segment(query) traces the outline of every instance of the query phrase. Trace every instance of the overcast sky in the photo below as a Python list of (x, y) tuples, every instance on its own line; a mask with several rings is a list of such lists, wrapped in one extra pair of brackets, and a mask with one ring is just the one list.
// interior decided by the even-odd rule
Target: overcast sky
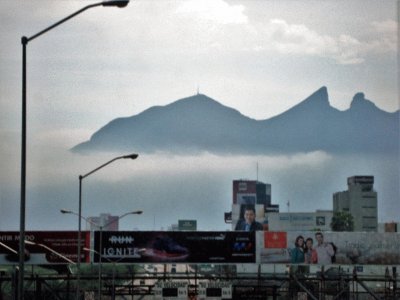
[[(89, 138), (91, 134), (114, 118), (135, 115), (154, 105), (165, 105), (174, 101), (200, 92), (254, 119), (266, 119), (281, 113), (300, 102), (322, 86), (327, 86), (331, 105), (341, 110), (347, 109), (355, 93), (362, 92), (380, 108), (392, 112), (399, 108), (398, 71), (398, 1), (354, 1), (288, 1), (194, 0), (178, 1), (156, 0), (136, 0), (123, 9), (99, 7), (92, 8), (31, 42), (27, 45), (28, 77), (28, 183), (32, 188), (40, 187), (42, 178), (62, 177), (65, 159), (58, 154)], [(14, 187), (18, 193), (21, 109), (21, 36), (29, 37), (93, 1), (1, 0), (0, 5), (0, 139), (0, 162), (1, 206), (5, 206), (9, 196), (5, 188)], [(68, 174), (79, 174), (79, 167), (86, 163), (88, 170), (99, 162), (80, 157), (72, 158), (73, 162)], [(318, 159), (329, 159), (329, 155), (317, 154)], [(18, 204), (11, 211), (17, 212)]]

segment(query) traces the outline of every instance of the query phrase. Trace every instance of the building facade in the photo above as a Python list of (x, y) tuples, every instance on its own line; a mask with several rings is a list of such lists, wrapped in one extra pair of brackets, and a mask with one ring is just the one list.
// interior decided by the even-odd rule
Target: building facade
[(111, 214), (103, 213), (99, 215), (101, 216), (95, 216), (87, 218), (89, 222), (86, 222), (86, 226), (87, 230), (99, 230), (100, 226), (103, 226), (103, 230), (114, 231), (118, 231), (119, 227), (119, 217), (117, 216), (112, 216)]
[(271, 212), (279, 212), (279, 205), (275, 205), (271, 203), (271, 184), (267, 184), (256, 180), (241, 180), (233, 180), (232, 205), (232, 211), (230, 216), (232, 224), (232, 229), (234, 230), (237, 223), (240, 219), (243, 219), (244, 211), (246, 207), (251, 206), (255, 209), (256, 215), (256, 221), (264, 225), (265, 231), (268, 227), (267, 226), (266, 213)]
[(333, 213), (340, 211), (348, 212), (353, 216), (354, 222), (354, 231), (378, 231), (378, 221), (377, 217), (378, 213), (377, 202), (377, 192), (373, 190), (374, 176), (352, 176), (347, 179), (348, 187), (348, 191), (337, 192), (333, 194)]

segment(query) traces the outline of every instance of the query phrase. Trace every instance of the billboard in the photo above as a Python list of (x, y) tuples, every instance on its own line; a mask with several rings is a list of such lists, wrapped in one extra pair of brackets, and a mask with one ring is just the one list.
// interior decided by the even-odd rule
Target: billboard
[[(73, 262), (77, 262), (78, 231), (27, 231), (25, 234), (25, 264), (64, 264)], [(19, 257), (17, 253), (19, 250), (19, 238), (20, 236), (18, 231), (8, 231), (6, 232), (0, 232), (0, 264), (17, 264), (19, 260)], [(82, 249), (90, 247), (90, 231), (81, 231), (81, 262), (90, 262), (90, 254)]]
[(178, 220), (178, 230), (183, 231), (196, 231), (197, 229), (197, 221), (195, 220)]
[(156, 263), (171, 262), (194, 263), (255, 263), (255, 232), (200, 232), (192, 231), (180, 232), (146, 231), (136, 232), (132, 231), (106, 232), (102, 232), (101, 245), (101, 251), (100, 248), (100, 231), (96, 231), (94, 238), (94, 261), (98, 263), (100, 250), (102, 256), (102, 262), (149, 262)]
[[(263, 263), (270, 264), (281, 263), (288, 264), (293, 263), (297, 264), (310, 263), (320, 265), (336, 264), (349, 265), (400, 265), (400, 233), (394, 232), (381, 233), (373, 232), (323, 232), (322, 242), (318, 243), (315, 231), (258, 231), (254, 232), (238, 231), (207, 232), (189, 231), (166, 232), (162, 231), (102, 231), (102, 238), (100, 242), (100, 231), (96, 231), (92, 240), (94, 248), (90, 251), (95, 253), (92, 257), (94, 262), (99, 262), (99, 253), (101, 248), (102, 262), (176, 263), (222, 264)], [(26, 231), (25, 240), (26, 264), (63, 264), (77, 262), (77, 231)], [(0, 264), (18, 264), (19, 231), (8, 232), (0, 232)], [(81, 262), (90, 262), (90, 252), (84, 251), (84, 247), (90, 248), (90, 231), (83, 231), (81, 243)], [(310, 250), (298, 251), (295, 246), (295, 241), (301, 236), (304, 242), (312, 243)]]
[(273, 213), (268, 213), (267, 218), (268, 218), (269, 230), (274, 231), (298, 231), (302, 230), (307, 231), (312, 231), (316, 230), (325, 231), (329, 231), (333, 213), (332, 211), (318, 211), (316, 212), (311, 212), (293, 213), (289, 212)]
[(262, 224), (263, 226), (263, 230), (268, 230), (267, 219), (266, 221), (265, 213), (265, 209), (264, 205), (247, 205), (233, 204), (232, 207), (232, 230), (241, 230), (236, 228), (237, 224), (243, 222), (244, 218), (245, 210), (249, 208), (254, 208), (255, 212), (255, 221)]
[[(257, 232), (257, 263), (308, 263), (324, 265), (335, 264), (372, 264), (377, 265), (381, 264), (385, 265), (400, 264), (400, 234), (396, 233), (356, 232), (323, 232), (322, 238), (316, 236), (316, 231), (299, 231), (295, 232)], [(313, 243), (309, 250), (304, 250), (299, 252), (295, 245), (296, 240), (301, 236), (304, 242), (309, 239), (308, 243)], [(320, 243), (316, 240), (320, 238)]]
[(246, 208), (250, 207), (254, 208), (256, 215), (257, 216), (255, 216), (257, 220), (261, 220), (261, 222), (263, 222), (265, 218), (265, 206), (263, 205), (249, 205), (237, 204), (233, 204), (232, 207), (232, 219), (234, 220), (243, 219), (244, 217), (244, 213)]

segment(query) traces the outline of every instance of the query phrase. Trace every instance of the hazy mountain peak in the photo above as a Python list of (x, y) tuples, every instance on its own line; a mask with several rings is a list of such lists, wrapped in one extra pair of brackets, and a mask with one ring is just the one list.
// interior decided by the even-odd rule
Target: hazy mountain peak
[(222, 106), (220, 103), (204, 94), (196, 94), (191, 96), (177, 100), (167, 105), (167, 107), (180, 107), (178, 106), (187, 107), (191, 107), (195, 106), (198, 108), (200, 105), (201, 107), (208, 106)]
[(323, 86), (308, 97), (302, 102), (313, 102), (313, 104), (317, 104), (321, 105), (321, 104), (330, 106), (329, 104), (329, 100), (327, 88), (324, 86)]
[(353, 101), (360, 101), (365, 100), (365, 94), (361, 92), (359, 92), (355, 94), (353, 98)]
[(328, 97), (328, 93), (327, 88), (326, 86), (323, 86), (320, 88), (311, 95), (310, 97), (317, 94), (327, 98)]
[(398, 151), (398, 128), (399, 112), (391, 114), (380, 110), (361, 93), (357, 93), (354, 97), (349, 111), (341, 112), (329, 104), (327, 88), (323, 86), (297, 105), (282, 114), (266, 120), (258, 121), (245, 116), (235, 109), (226, 106), (203, 94), (196, 94), (173, 102), (164, 106), (153, 107), (137, 115), (114, 120), (93, 134), (89, 141), (79, 144), (72, 151), (115, 150), (133, 150), (141, 152), (170, 151), (177, 153), (195, 151), (204, 151), (220, 153), (283, 153), (321, 150), (331, 152), (355, 152), (359, 151), (388, 153)]
[(188, 97), (177, 100), (173, 102), (166, 106), (176, 106), (180, 105), (189, 106), (195, 105), (202, 106), (223, 106), (222, 104), (210, 97), (204, 94), (199, 93)]
[(228, 117), (231, 118), (237, 118), (239, 117), (247, 119), (252, 120), (252, 119), (243, 115), (237, 110), (233, 108), (225, 106), (219, 102), (204, 94), (198, 94), (191, 96), (186, 98), (180, 99), (165, 106), (166, 109), (175, 114), (191, 114), (192, 118), (200, 117), (217, 118), (222, 120)]
[(211, 98), (204, 94), (202, 94), (198, 93), (200, 94), (195, 94), (191, 96), (180, 99), (173, 102), (171, 103), (176, 103), (192, 101), (192, 102), (207, 101), (213, 101), (217, 102), (215, 100)]
[(290, 117), (296, 116), (301, 118), (305, 115), (314, 115), (322, 113), (334, 109), (330, 105), (328, 96), (327, 87), (323, 86), (298, 104), (281, 114), (270, 119), (276, 119), (283, 115)]
[(350, 109), (361, 109), (366, 108), (373, 109), (377, 109), (376, 105), (372, 102), (371, 101), (366, 99), (364, 93), (360, 92), (355, 94), (351, 103)]

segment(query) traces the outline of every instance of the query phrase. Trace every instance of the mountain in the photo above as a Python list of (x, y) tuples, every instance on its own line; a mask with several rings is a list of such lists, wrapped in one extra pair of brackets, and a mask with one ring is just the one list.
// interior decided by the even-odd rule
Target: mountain
[(255, 120), (243, 115), (238, 111), (223, 105), (205, 95), (201, 94), (178, 100), (168, 105), (152, 107), (135, 116), (115, 119), (93, 134), (89, 141), (84, 142), (71, 149), (75, 152), (104, 151), (131, 151), (144, 152), (171, 151), (176, 153), (209, 151), (213, 153), (248, 154), (289, 153), (321, 150), (334, 153), (396, 153), (399, 149), (399, 111), (391, 113), (380, 110), (360, 92), (356, 94), (348, 110), (340, 111), (330, 106), (326, 87), (322, 87), (300, 103), (280, 115), (264, 120)]

